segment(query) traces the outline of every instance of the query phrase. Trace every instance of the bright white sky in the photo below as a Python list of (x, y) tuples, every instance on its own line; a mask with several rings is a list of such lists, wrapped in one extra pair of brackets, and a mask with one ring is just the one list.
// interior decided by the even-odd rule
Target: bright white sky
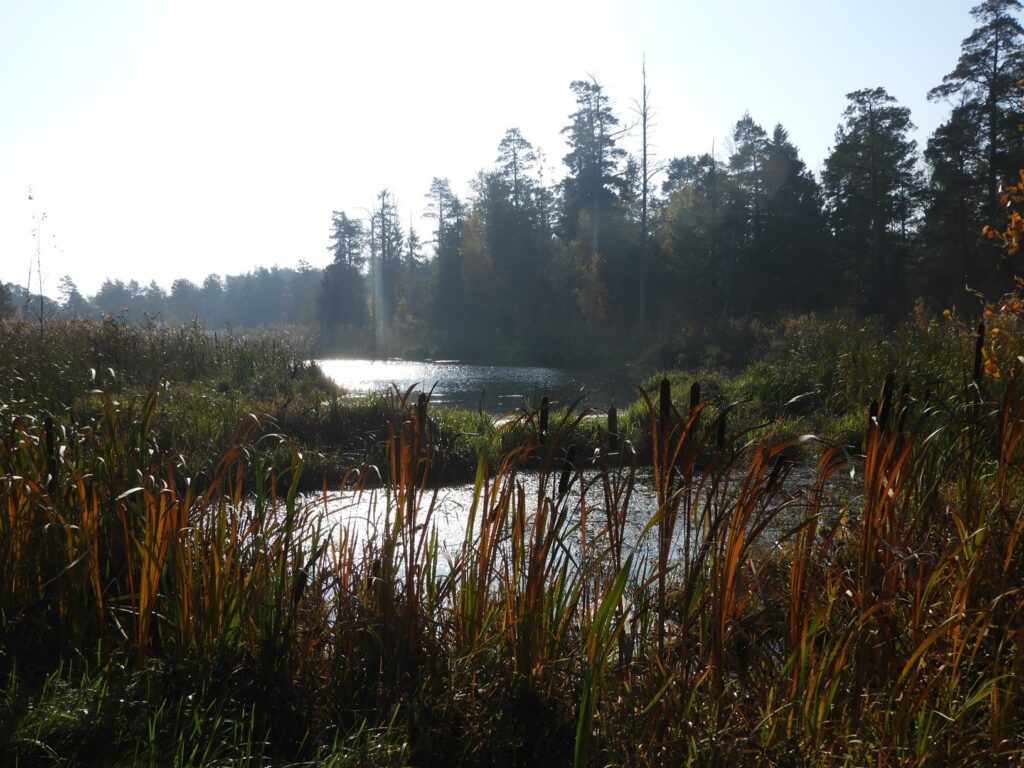
[[(478, 170), (492, 166), (503, 131), (515, 125), (546, 154), (547, 178), (560, 178), (565, 147), (559, 132), (574, 108), (569, 82), (596, 74), (624, 119), (640, 92), (640, 62), (645, 54), (656, 119), (653, 140), (661, 158), (724, 148), (732, 126), (746, 110), (767, 129), (782, 121), (810, 167), (818, 171), (830, 146), (849, 90), (882, 85), (913, 113), (921, 146), (947, 110), (926, 101), (926, 92), (955, 66), (961, 41), (972, 29), (968, 3), (949, 0), (654, 0), (563, 2), (559, 0), (387, 2), (258, 2), (99, 0), (0, 0), (0, 280), (25, 285), (35, 261), (34, 218), (46, 213), (41, 242), (44, 291), (55, 296), (60, 276), (70, 274), (84, 294), (93, 294), (106, 277), (158, 282), (244, 272), (261, 265), (325, 264), (331, 210), (361, 214), (382, 187), (393, 189), (406, 216), (419, 218), (432, 176), (448, 176), (461, 194)], [(623, 143), (635, 152), (638, 136)]]

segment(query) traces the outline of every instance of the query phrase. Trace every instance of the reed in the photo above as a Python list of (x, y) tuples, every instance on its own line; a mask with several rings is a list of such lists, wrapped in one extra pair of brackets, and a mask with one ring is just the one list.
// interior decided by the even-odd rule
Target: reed
[[(162, 409), (187, 383), (70, 394), (71, 408), (55, 407), (63, 383), (26, 384), (0, 404), (0, 750), (27, 764), (44, 760), (83, 764), (378, 764), (661, 765), (670, 763), (778, 765), (1000, 763), (1024, 757), (1023, 457), (1024, 397), (1019, 347), (982, 333), (982, 355), (1000, 370), (975, 374), (975, 329), (961, 329), (961, 375), (948, 387), (906, 368), (876, 378), (877, 404), (861, 412), (860, 455), (818, 438), (783, 437), (742, 418), (712, 387), (693, 388), (685, 408), (644, 394), (651, 467), (617, 420), (617, 441), (595, 441), (591, 415), (581, 402), (561, 411), (525, 408), (473, 443), (479, 451), (462, 541), (444, 543), (437, 534), (439, 487), (452, 437), (424, 394), (395, 393), (384, 411), (381, 461), (354, 465), (312, 494), (301, 494), (306, 451), (278, 435), (280, 423), (242, 414), (221, 452), (193, 476), (174, 435), (161, 427)], [(645, 482), (652, 484), (658, 509), (639, 521), (634, 499)], [(354, 497), (369, 520), (342, 520), (330, 511)]]

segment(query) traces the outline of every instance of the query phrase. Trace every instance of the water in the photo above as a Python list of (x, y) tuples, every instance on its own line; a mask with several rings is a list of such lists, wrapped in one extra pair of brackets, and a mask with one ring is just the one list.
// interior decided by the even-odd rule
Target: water
[[(428, 490), (418, 507), (417, 518), (422, 522), (427, 508), (433, 507), (429, 525), (437, 531), (438, 541), (442, 548), (452, 553), (460, 547), (465, 537), (468, 518), (474, 495), (474, 484), (459, 484), (438, 489), (436, 500)], [(358, 492), (345, 490), (329, 496), (324, 511), (331, 524), (346, 526), (358, 535), (373, 538), (379, 537), (387, 505), (383, 488)], [(580, 482), (584, 484), (589, 519), (588, 528), (592, 537), (605, 523), (604, 494), (595, 471), (587, 470), (582, 476), (574, 474), (566, 499), (572, 520), (578, 521), (580, 517)], [(656, 496), (648, 473), (639, 476), (632, 492), (630, 508), (626, 527), (635, 543), (643, 527), (658, 508)], [(539, 474), (525, 471), (517, 476), (517, 483), (523, 486), (529, 510), (535, 509), (539, 491)], [(558, 472), (550, 478), (550, 486), (544, 489), (544, 496), (555, 498)], [(318, 497), (311, 496), (310, 501), (315, 504), (323, 504)]]
[[(629, 370), (579, 372), (550, 367), (468, 365), (450, 361), (349, 360), (331, 359), (318, 361), (324, 373), (353, 396), (386, 391), (397, 386), (402, 393), (411, 386), (428, 391), (433, 387), (432, 405), (478, 409), (494, 414), (508, 413), (527, 403), (535, 404), (545, 395), (556, 405), (566, 405), (585, 393), (587, 406), (602, 410), (613, 402), (623, 406), (637, 396), (636, 384), (643, 377)], [(345, 525), (361, 536), (372, 538), (379, 536), (386, 504), (382, 491), (358, 494), (346, 491), (331, 496), (323, 512), (331, 523)], [(430, 525), (436, 528), (441, 548), (450, 552), (456, 551), (463, 541), (473, 490), (472, 483), (443, 488), (439, 491)], [(640, 532), (658, 508), (649, 471), (640, 473), (632, 497), (627, 528), (628, 549), (637, 544)], [(603, 496), (590, 471), (584, 473), (590, 533), (595, 534), (604, 523)], [(792, 494), (811, 485), (813, 461), (791, 473), (787, 486)], [(802, 506), (794, 505), (764, 535), (771, 540), (797, 522)], [(518, 477), (525, 487), (529, 505), (534, 506), (538, 491), (536, 474), (524, 473)], [(579, 515), (579, 476), (575, 478), (573, 514)], [(652, 546), (649, 539), (641, 548)]]
[(402, 393), (412, 385), (427, 392), (433, 387), (432, 405), (476, 409), (495, 414), (514, 411), (525, 403), (536, 404), (546, 395), (554, 405), (567, 405), (583, 395), (587, 396), (586, 405), (603, 410), (614, 402), (622, 407), (637, 397), (636, 387), (642, 376), (625, 368), (600, 371), (571, 371), (555, 367), (470, 365), (452, 361), (417, 361), (350, 359), (326, 359), (317, 361), (324, 373), (352, 396), (392, 390), (395, 385)]
[[(463, 544), (474, 492), (473, 484), (460, 484), (439, 489), (435, 498), (428, 492), (417, 507), (417, 525), (425, 523), (436, 532), (440, 551), (453, 558)], [(308, 501), (321, 509), (329, 525), (346, 527), (357, 539), (372, 540), (381, 537), (388, 507), (384, 489), (359, 492), (346, 490), (331, 494), (326, 500), (311, 496)], [(624, 531), (625, 552), (635, 552), (644, 562), (656, 557), (657, 530), (650, 530), (644, 538), (642, 532), (659, 508), (649, 469), (638, 472), (631, 496)], [(580, 474), (574, 473), (566, 499), (571, 527), (581, 522), (581, 496), (587, 501), (587, 539), (592, 542), (603, 542), (602, 535), (606, 520), (605, 500), (596, 469), (587, 469)], [(758, 538), (763, 546), (771, 546), (802, 520), (806, 502), (803, 492), (813, 481), (813, 469), (804, 465), (790, 475), (776, 503), (786, 506)], [(525, 471), (516, 477), (525, 492), (528, 513), (537, 509), (539, 474)], [(681, 523), (676, 529), (670, 556), (674, 560), (682, 555), (686, 532)], [(558, 473), (554, 473), (542, 495), (555, 498)], [(702, 491), (692, 497), (695, 508), (702, 508), (708, 503), (704, 485)], [(570, 530), (570, 546), (578, 545), (579, 530)], [(479, 532), (480, 517), (484, 511), (478, 510), (474, 534)], [(825, 519), (832, 519), (834, 510), (828, 508)], [(425, 511), (432, 508), (428, 523)], [(698, 542), (692, 539), (689, 546), (696, 547)], [(840, 477), (835, 483), (845, 485)], [(742, 479), (736, 476), (734, 484)]]

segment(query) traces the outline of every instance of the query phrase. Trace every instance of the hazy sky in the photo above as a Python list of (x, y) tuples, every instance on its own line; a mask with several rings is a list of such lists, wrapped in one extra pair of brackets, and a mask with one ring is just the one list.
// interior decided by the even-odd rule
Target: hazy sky
[[(479, 169), (492, 166), (503, 131), (514, 126), (546, 154), (547, 178), (560, 178), (565, 147), (559, 132), (574, 108), (569, 82), (593, 74), (603, 83), (619, 115), (626, 118), (640, 90), (640, 66), (645, 53), (656, 121), (653, 137), (660, 158), (724, 148), (732, 126), (745, 110), (767, 129), (781, 121), (809, 165), (818, 171), (831, 143), (849, 90), (882, 85), (912, 112), (920, 145), (946, 114), (946, 105), (927, 103), (925, 93), (955, 66), (961, 41), (971, 30), (970, 3), (945, 0), (750, 0), (454, 2), (256, 2), (101, 0), (0, 0), (0, 280), (25, 285), (35, 260), (34, 218), (46, 213), (41, 240), (44, 291), (53, 296), (66, 272), (90, 295), (107, 276), (169, 285), (174, 278), (245, 272), (259, 265), (325, 264), (331, 210), (361, 214), (382, 187), (393, 189), (406, 216), (419, 217), (432, 176), (448, 176), (460, 193)], [(638, 136), (623, 143), (635, 151)]]

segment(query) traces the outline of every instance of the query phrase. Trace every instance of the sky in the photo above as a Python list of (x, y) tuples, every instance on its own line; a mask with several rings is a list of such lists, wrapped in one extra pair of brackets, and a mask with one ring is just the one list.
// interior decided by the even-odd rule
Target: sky
[[(943, 0), (655, 0), (564, 2), (560, 0), (388, 2), (230, 2), (215, 0), (0, 0), (0, 280), (39, 289), (56, 297), (61, 276), (70, 275), (84, 295), (94, 294), (106, 278), (160, 283), (247, 272), (260, 266), (325, 265), (332, 210), (363, 216), (383, 187), (395, 193), (401, 212), (422, 229), (425, 195), (433, 176), (448, 177), (459, 194), (480, 170), (492, 168), (505, 129), (516, 126), (545, 156), (546, 179), (560, 179), (566, 146), (560, 133), (574, 109), (570, 81), (596, 76), (623, 122), (631, 122), (645, 57), (655, 123), (651, 141), (660, 160), (713, 149), (725, 157), (732, 125), (746, 112), (767, 129), (782, 122), (810, 169), (821, 170), (850, 91), (882, 85), (912, 113), (921, 147), (949, 110), (925, 96), (955, 66), (963, 39), (973, 30), (969, 2)], [(621, 140), (624, 149), (639, 151), (639, 130)]]

